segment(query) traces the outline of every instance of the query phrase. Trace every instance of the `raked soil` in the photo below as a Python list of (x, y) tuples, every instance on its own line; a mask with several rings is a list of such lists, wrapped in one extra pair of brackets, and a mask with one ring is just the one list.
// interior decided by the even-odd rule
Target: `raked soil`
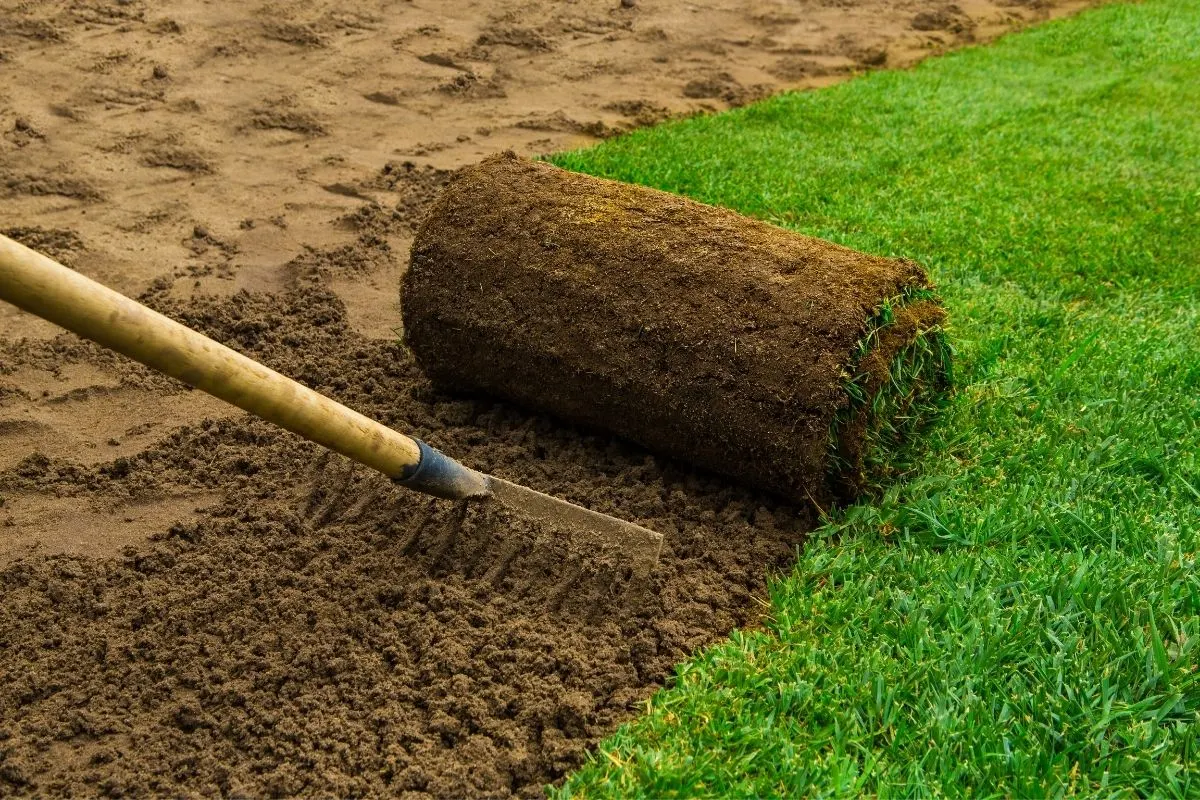
[(471, 465), (651, 527), (667, 535), (663, 561), (647, 585), (630, 581), (618, 561), (588, 554), (487, 508), (459, 511), (408, 493), (206, 397), (0, 304), (0, 795), (361, 794), (456, 796), (532, 795), (560, 777), (670, 678), (674, 664), (762, 613), (767, 574), (790, 563), (813, 514), (611, 438), (488, 400), (437, 395), (399, 341), (398, 289), (417, 220), (456, 168), (508, 147), (527, 155), (581, 145), (637, 125), (747, 102), (778, 90), (822, 85), (862, 70), (908, 66), (922, 57), (1083, 7), (1084, 1), (1000, 2), (714, 0), (703, 5), (649, 0), (596, 2), (422, 0), (344, 4), (315, 0), (244, 4), (127, 0), (0, 1), (0, 230), (385, 422), (421, 435)]
[[(605, 436), (590, 435), (487, 401), (435, 396), (400, 344), (356, 335), (333, 294), (313, 284), (283, 294), (178, 304), (157, 293), (144, 298), (193, 326), (490, 472), (646, 525), (667, 535), (663, 560), (647, 585), (628, 579), (619, 560), (551, 539), (485, 507), (456, 524), (454, 506), (419, 496), (266, 424), (242, 417), (178, 428), (137, 454), (90, 466), (34, 453), (0, 476), (6, 506), (34, 494), (85, 504), (114, 499), (136, 508), (164, 495), (211, 498), (195, 520), (178, 523), (110, 558), (39, 554), (18, 559), (0, 573), (0, 651), (6, 676), (0, 688), (0, 779), (6, 790), (43, 794), (397, 794), (425, 792), (437, 796), (532, 794), (580, 762), (587, 747), (627, 718), (685, 655), (760, 614), (766, 571), (785, 566), (813, 521), (807, 513), (662, 460)], [(59, 353), (68, 364), (84, 353)]]

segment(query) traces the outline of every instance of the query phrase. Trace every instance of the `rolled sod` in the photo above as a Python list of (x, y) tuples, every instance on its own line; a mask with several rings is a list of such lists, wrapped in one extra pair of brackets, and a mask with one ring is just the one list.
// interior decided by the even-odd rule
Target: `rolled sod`
[(913, 261), (868, 255), (657, 190), (577, 174), (508, 153), (463, 170), (437, 201), (417, 233), (401, 291), (405, 338), (432, 383), (451, 392), (484, 393), (579, 424), (613, 432), (646, 447), (799, 502), (848, 499), (885, 477), (888, 450), (920, 424), (945, 390), (949, 359), (942, 329), (944, 316), (925, 271)]

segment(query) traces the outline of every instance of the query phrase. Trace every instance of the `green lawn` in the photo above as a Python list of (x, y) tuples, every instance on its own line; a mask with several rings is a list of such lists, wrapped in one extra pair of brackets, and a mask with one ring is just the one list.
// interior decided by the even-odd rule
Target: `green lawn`
[(912, 257), (929, 266), (950, 309), (957, 357), (951, 406), (907, 458), (905, 479), (874, 500), (839, 512), (812, 539), (791, 571), (772, 582), (770, 617), (763, 630), (737, 634), (678, 668), (676, 684), (654, 697), (645, 716), (619, 730), (557, 794), (611, 797), (908, 794), (1035, 796), (1070, 794), (1200, 796), (1200, 575), (1200, 120), (1200, 0), (1153, 0), (1140, 5), (1112, 5), (897, 73), (877, 73), (827, 90), (782, 96), (746, 109), (646, 130), (555, 159), (565, 167), (672, 190), (871, 252)]

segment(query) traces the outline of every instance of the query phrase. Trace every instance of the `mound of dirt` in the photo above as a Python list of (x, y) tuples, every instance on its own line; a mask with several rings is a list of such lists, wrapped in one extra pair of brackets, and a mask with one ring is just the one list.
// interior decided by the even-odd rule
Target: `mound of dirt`
[(67, 229), (49, 229), (38, 226), (1, 228), (0, 233), (31, 248), (43, 253), (69, 266), (73, 263), (76, 254), (86, 248), (77, 232)]
[(352, 333), (337, 297), (317, 285), (281, 297), (243, 294), (221, 301), (177, 303), (162, 289), (142, 298), (169, 314), (392, 425), (409, 430), (481, 469), (644, 523), (669, 535), (662, 563), (649, 585), (633, 585), (486, 508), (457, 521), (453, 505), (415, 495), (270, 426), (241, 416), (182, 428), (137, 455), (90, 467), (37, 456), (0, 475), (0, 494), (12, 497), (32, 492), (147, 498), (182, 490), (219, 490), (225, 498), (200, 515), (109, 561), (57, 556), (20, 560), (0, 572), (0, 637), (8, 679), (0, 688), (0, 785), (22, 793), (127, 795), (208, 792), (285, 795), (423, 793), (435, 796), (532, 796), (580, 762), (589, 746), (632, 713), (688, 653), (753, 620), (768, 570), (786, 564), (812, 522), (804, 513), (604, 437), (587, 435), (497, 403), (447, 398), (434, 393), (399, 343), (366, 340)]

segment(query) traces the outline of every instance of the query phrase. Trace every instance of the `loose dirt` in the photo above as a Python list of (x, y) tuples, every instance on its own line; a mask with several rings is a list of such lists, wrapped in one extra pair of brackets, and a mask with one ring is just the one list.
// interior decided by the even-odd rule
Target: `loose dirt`
[(786, 566), (813, 520), (799, 510), (619, 442), (491, 402), (436, 395), (400, 344), (397, 294), (416, 220), (456, 168), (497, 151), (550, 152), (676, 115), (726, 108), (780, 89), (822, 85), (863, 69), (891, 67), (1085, 5), (1076, 1), (1013, 4), (875, 0), (840, 4), (721, 0), (702, 5), (656, 2), (466, 2), (277, 2), (269, 4), (67, 0), (0, 3), (0, 229), (93, 277), (151, 304), (384, 421), (419, 434), (477, 467), (642, 523), (668, 535), (662, 567), (647, 587), (595, 573), (516, 523), (475, 511), (456, 527), (450, 510), (398, 490), (310, 446), (3, 305), (0, 312), (0, 793), (139, 795), (153, 793), (530, 795), (580, 762), (589, 746), (635, 712), (686, 655), (758, 617), (768, 571)]
[(208, 497), (197, 519), (162, 526), (151, 542), (128, 546), (110, 559), (41, 555), (17, 560), (0, 574), (0, 633), (6, 678), (0, 690), (0, 775), (11, 791), (126, 794), (213, 791), (256, 794), (425, 792), (438, 796), (531, 794), (578, 763), (589, 745), (634, 713), (651, 688), (666, 681), (674, 664), (719, 632), (754, 621), (766, 571), (784, 566), (812, 522), (806, 513), (661, 460), (607, 437), (587, 436), (503, 405), (435, 396), (400, 344), (357, 336), (331, 293), (311, 286), (282, 294), (183, 305), (155, 294), (145, 298), (193, 326), (486, 470), (648, 525), (669, 536), (664, 557), (649, 587), (625, 583), (505, 520), (471, 517), (453, 540), (452, 507), (400, 489), (285, 433), (244, 417), (179, 428), (136, 455), (93, 466), (33, 454), (0, 476), (1, 511), (36, 494), (79, 505), (96, 499), (138, 508), (164, 497)]

